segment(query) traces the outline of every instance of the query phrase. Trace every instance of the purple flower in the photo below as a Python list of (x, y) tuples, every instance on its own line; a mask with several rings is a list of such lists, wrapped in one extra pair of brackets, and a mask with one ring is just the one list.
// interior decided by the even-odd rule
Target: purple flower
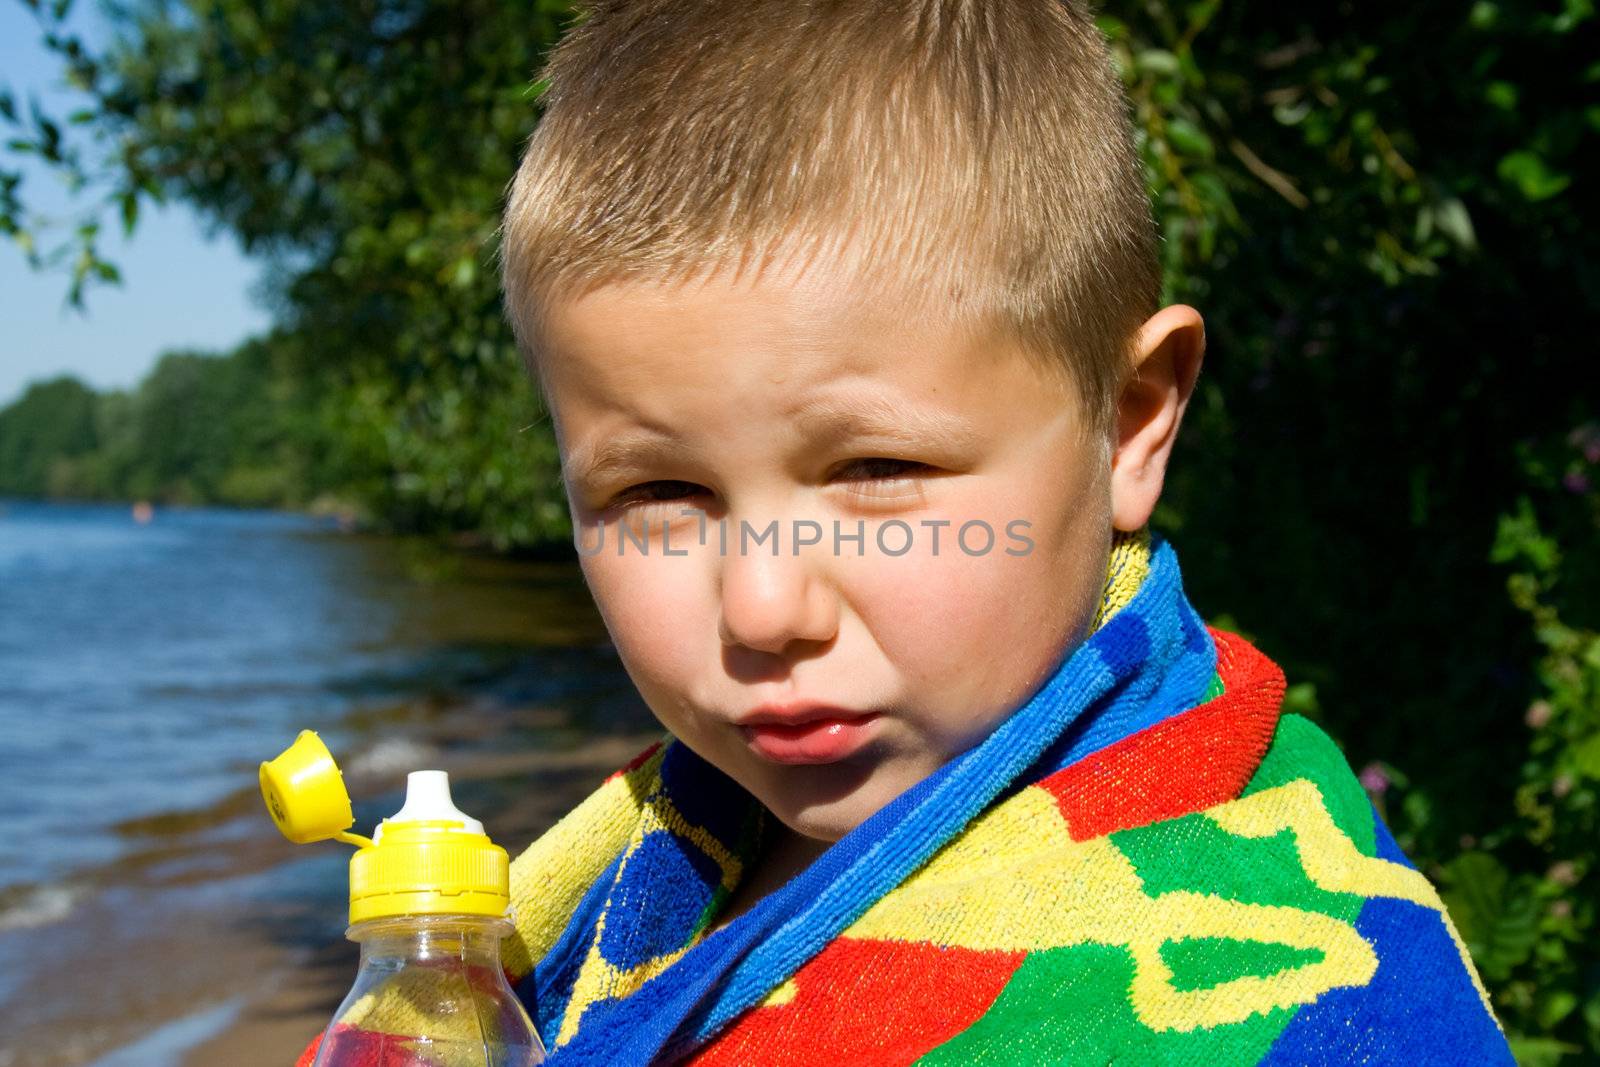
[(1568, 436), (1568, 443), (1581, 452), (1589, 463), (1600, 463), (1600, 423), (1589, 422), (1576, 427)]
[(1380, 795), (1385, 794), (1391, 783), (1389, 778), (1378, 761), (1374, 761), (1367, 764), (1359, 774), (1359, 781), (1367, 791)]
[(1570, 471), (1563, 477), (1562, 484), (1566, 489), (1575, 494), (1582, 494), (1588, 492), (1591, 487), (1591, 482), (1585, 474), (1579, 471)]

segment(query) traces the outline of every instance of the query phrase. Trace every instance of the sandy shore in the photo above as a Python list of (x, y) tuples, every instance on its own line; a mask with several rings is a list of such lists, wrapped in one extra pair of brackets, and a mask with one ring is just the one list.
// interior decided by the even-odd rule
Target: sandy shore
[[(71, 910), (64, 918), (6, 930), (0, 938), (0, 976), (27, 972), (26, 988), (13, 988), (0, 1041), (0, 1067), (288, 1067), (329, 1019), (356, 975), (357, 948), (345, 938), (347, 848), (331, 842), (295, 847), (276, 835), (250, 776), (251, 784), (206, 812), (176, 813), (155, 826), (135, 826), (150, 842), (133, 854), (60, 888)], [(411, 731), (377, 767), (346, 767), (346, 782), (357, 803), (357, 829), (370, 834), (361, 797), (399, 799), (405, 771), (425, 766), (448, 770), (458, 800), (514, 856), (605, 778), (660, 734), (641, 705), (625, 708), (603, 730), (586, 734), (567, 728), (560, 709), (481, 705), (446, 709), (426, 732)]]
[(346, 940), (348, 846), (330, 842), (295, 847), (276, 833), (259, 795), (256, 768), (311, 726), (333, 746), (354, 804), (355, 830), (365, 834), (402, 804), (405, 772), (429, 767), (449, 771), (457, 802), (514, 855), (660, 732), (623, 670), (575, 561), (438, 550), (432, 539), (336, 535), (290, 516), (228, 509), (172, 509), (145, 525), (128, 523), (125, 509), (27, 504), (6, 529), (25, 551), (6, 579), (19, 607), (4, 616), (15, 644), (0, 696), (15, 751), (6, 773), (8, 833), (0, 866), (0, 1067), (139, 1067), (288, 1065), (325, 1023), (356, 975), (356, 947)]

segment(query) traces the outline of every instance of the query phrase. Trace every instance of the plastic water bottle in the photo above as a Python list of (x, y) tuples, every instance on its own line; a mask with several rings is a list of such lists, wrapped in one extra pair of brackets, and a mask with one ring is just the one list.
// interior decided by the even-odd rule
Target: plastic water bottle
[(312, 1067), (527, 1067), (545, 1062), (545, 1051), (527, 1013), (509, 985), (500, 960), (500, 941), (512, 932), (507, 853), (484, 834), (482, 824), (455, 809), (445, 771), (412, 771), (401, 811), (382, 821), (370, 839), (347, 832), (354, 821), (349, 798), (332, 755), (314, 732), (306, 730), (280, 756), (261, 765), (260, 783), (270, 814), (285, 836), (297, 843), (336, 839), (359, 846), (350, 862), (350, 938), (361, 945), (360, 967), (354, 984), (319, 1041)]

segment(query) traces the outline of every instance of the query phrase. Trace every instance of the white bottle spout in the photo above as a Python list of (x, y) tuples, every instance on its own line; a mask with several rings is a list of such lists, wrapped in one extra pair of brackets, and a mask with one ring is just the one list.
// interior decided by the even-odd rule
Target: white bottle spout
[(484, 830), (482, 823), (465, 815), (453, 804), (447, 772), (439, 770), (419, 770), (408, 773), (406, 799), (401, 809), (384, 821), (397, 823), (416, 821), (450, 820), (461, 822), (463, 831), (481, 834)]

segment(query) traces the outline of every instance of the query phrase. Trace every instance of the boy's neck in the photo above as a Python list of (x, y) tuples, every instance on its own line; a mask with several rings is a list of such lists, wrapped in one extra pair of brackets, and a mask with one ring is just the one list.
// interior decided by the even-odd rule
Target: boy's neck
[(783, 874), (784, 882), (806, 868), (834, 843), (813, 838), (797, 833), (774, 818), (770, 830), (771, 838), (764, 852), (761, 864), (763, 868), (769, 867)]
[(762, 848), (743, 874), (722, 910), (707, 930), (707, 934), (719, 930), (756, 905), (764, 897), (782, 886), (802, 872), (831, 846), (832, 842), (814, 839), (795, 832), (775, 818), (769, 816)]

